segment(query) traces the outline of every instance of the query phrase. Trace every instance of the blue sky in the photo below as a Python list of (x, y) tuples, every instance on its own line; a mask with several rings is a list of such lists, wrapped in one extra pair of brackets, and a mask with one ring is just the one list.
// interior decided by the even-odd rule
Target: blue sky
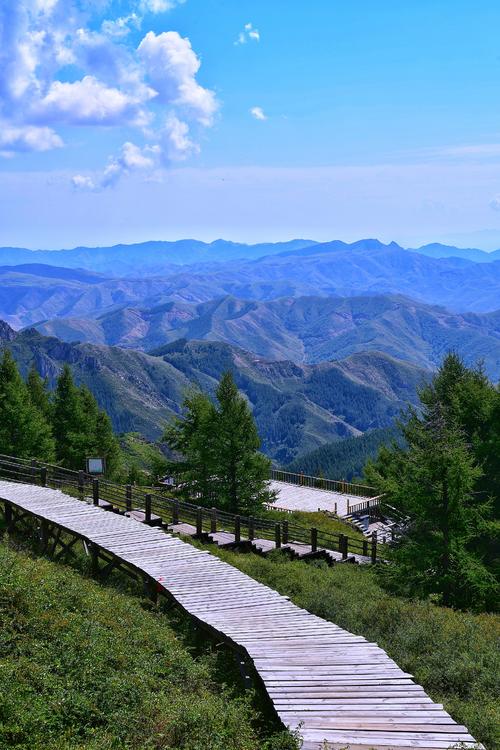
[(110, 3), (105, 0), (3, 0), (0, 17), (0, 245), (52, 247), (186, 237), (227, 238), (246, 241), (277, 240), (298, 236), (325, 239), (375, 236), (409, 245), (437, 240), (487, 248), (500, 247), (500, 5), (496, 2), (361, 0), (313, 0), (309, 3), (262, 0), (122, 0)]

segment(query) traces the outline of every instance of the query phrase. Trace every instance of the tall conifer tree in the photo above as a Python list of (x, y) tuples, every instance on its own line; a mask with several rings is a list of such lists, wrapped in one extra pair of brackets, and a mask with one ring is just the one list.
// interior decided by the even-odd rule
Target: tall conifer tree
[(0, 365), (0, 452), (6, 454), (23, 458), (37, 458), (47, 461), (54, 460), (54, 442), (49, 424), (45, 416), (32, 401), (27, 387), (20, 374), (10, 351), (5, 349)]

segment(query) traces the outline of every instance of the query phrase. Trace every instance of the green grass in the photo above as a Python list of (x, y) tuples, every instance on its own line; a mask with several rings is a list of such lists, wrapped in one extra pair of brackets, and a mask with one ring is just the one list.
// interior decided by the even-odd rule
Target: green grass
[(135, 595), (103, 586), (66, 567), (13, 548), (0, 541), (0, 747), (15, 750), (188, 750), (291, 750), (297, 743), (260, 711), (254, 694), (243, 692), (237, 682), (234, 662), (225, 649), (212, 650), (200, 632), (195, 650), (192, 626), (160, 612)]
[(312, 527), (316, 528), (321, 532), (335, 535), (340, 534), (344, 534), (361, 541), (365, 538), (359, 530), (344, 522), (341, 519), (329, 516), (321, 512), (311, 512), (295, 511), (291, 513), (285, 513), (275, 510), (269, 510), (265, 512), (265, 517), (271, 520), (282, 521), (289, 521), (289, 523), (298, 525), (308, 529)]
[(292, 562), (277, 552), (266, 558), (208, 547), (211, 551), (249, 575), (285, 595), (301, 607), (346, 629), (378, 643), (403, 669), (414, 675), (416, 681), (423, 686), (435, 701), (443, 704), (457, 722), (466, 725), (475, 738), (490, 750), (500, 749), (500, 617), (488, 614), (474, 615), (436, 606), (430, 602), (412, 601), (390, 595), (379, 586), (376, 570), (367, 566), (340, 565), (329, 568), (323, 563)]

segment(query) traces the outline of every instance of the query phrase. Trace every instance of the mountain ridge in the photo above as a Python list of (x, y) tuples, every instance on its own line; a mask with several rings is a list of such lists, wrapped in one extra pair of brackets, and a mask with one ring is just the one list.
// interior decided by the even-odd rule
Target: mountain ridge
[(329, 360), (337, 360), (362, 351), (380, 351), (427, 369), (437, 369), (445, 352), (454, 348), (470, 366), (483, 358), (487, 374), (494, 379), (500, 379), (500, 311), (489, 313), (452, 313), (437, 305), (428, 305), (401, 295), (379, 295), (341, 298), (303, 297), (262, 301), (240, 300), (230, 295), (207, 302), (196, 304), (169, 302), (149, 309), (125, 307), (92, 320), (84, 319), (58, 318), (35, 325), (44, 335), (54, 335), (64, 340), (97, 343), (149, 351), (180, 338), (222, 341), (274, 360), (284, 359), (311, 364)]
[(184, 396), (194, 386), (213, 394), (223, 371), (232, 370), (238, 387), (250, 401), (262, 439), (264, 451), (279, 463), (285, 463), (325, 442), (363, 433), (367, 430), (390, 425), (408, 403), (417, 404), (417, 387), (430, 376), (425, 370), (394, 359), (382, 353), (360, 353), (339, 362), (314, 365), (301, 365), (288, 361), (273, 362), (227, 344), (216, 342), (178, 340), (152, 354), (99, 345), (65, 343), (53, 337), (45, 337), (33, 328), (17, 333), (7, 326), (0, 326), (0, 343), (11, 350), (24, 376), (32, 365), (53, 387), (63, 364), (70, 363), (76, 382), (89, 386), (101, 407), (108, 411), (116, 432), (137, 431), (154, 440), (159, 437), (166, 421), (179, 413)]

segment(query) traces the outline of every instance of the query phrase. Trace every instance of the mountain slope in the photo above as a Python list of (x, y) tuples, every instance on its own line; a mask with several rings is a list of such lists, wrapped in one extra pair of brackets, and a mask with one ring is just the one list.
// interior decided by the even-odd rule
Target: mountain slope
[(8, 328), (0, 328), (3, 344), (11, 349), (24, 375), (32, 365), (53, 385), (64, 363), (70, 363), (77, 382), (86, 384), (110, 415), (116, 432), (137, 431), (151, 438), (158, 437), (166, 420), (179, 412), (185, 392), (195, 384), (212, 393), (224, 370), (232, 370), (238, 386), (246, 395), (253, 409), (265, 451), (278, 462), (287, 462), (327, 441), (361, 433), (369, 429), (388, 426), (406, 403), (416, 403), (416, 388), (426, 376), (426, 371), (377, 353), (358, 354), (339, 362), (314, 365), (298, 365), (288, 361), (276, 362), (264, 360), (242, 350), (221, 343), (177, 341), (152, 355), (106, 346), (65, 343), (30, 330), (16, 334)]
[(287, 466), (287, 470), (312, 476), (319, 476), (350, 481), (354, 478), (362, 476), (364, 466), (369, 458), (375, 458), (382, 445), (389, 445), (394, 441), (402, 443), (402, 435), (396, 427), (388, 427), (369, 431), (362, 435), (326, 444), (310, 452), (300, 456)]
[(69, 341), (82, 341), (129, 347), (147, 351), (180, 338), (224, 341), (270, 359), (289, 359), (293, 361), (310, 363), (343, 358), (360, 351), (379, 351), (428, 369), (437, 368), (448, 349), (456, 350), (469, 365), (483, 358), (488, 375), (495, 380), (500, 379), (500, 312), (484, 314), (469, 313), (457, 314), (400, 296), (377, 296), (338, 298), (305, 297), (253, 302), (227, 297), (196, 305), (174, 302), (150, 309), (124, 308), (107, 314), (96, 320), (61, 318), (48, 321), (35, 326), (40, 332)]

